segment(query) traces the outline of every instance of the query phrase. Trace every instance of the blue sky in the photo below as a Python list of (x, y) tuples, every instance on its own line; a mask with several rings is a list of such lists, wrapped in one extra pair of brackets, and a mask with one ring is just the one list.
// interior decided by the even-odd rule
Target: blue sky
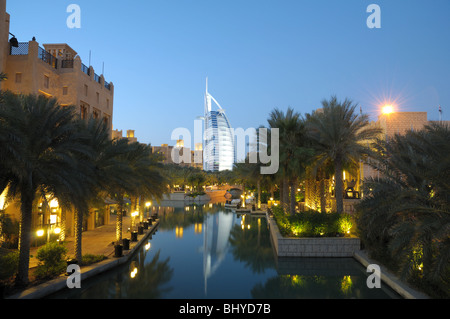
[[(176, 127), (185, 127), (193, 131), (195, 118), (203, 113), (205, 80), (208, 76), (210, 91), (226, 111), (232, 126), (245, 128), (267, 125), (268, 114), (275, 108), (285, 109), (290, 106), (303, 115), (321, 106), (321, 101), (335, 94), (339, 99), (350, 98), (375, 120), (383, 101), (392, 101), (399, 111), (427, 111), (429, 120), (438, 120), (438, 106), (442, 106), (444, 120), (450, 120), (450, 0), (369, 0), (130, 0), (126, 1), (96, 0), (7, 0), (7, 10), (11, 15), (11, 31), (21, 42), (29, 41), (34, 35), (39, 43), (67, 43), (78, 52), (84, 63), (88, 65), (90, 50), (92, 65), (99, 75), (105, 63), (105, 79), (114, 83), (115, 93), (113, 126), (119, 129), (135, 129), (139, 141), (156, 145), (164, 143), (174, 144), (170, 135)], [(69, 29), (66, 24), (68, 5), (73, 3), (81, 6), (81, 29)], [(365, 23), (369, 15), (365, 10), (373, 2), (381, 7), (381, 29), (369, 29)]]

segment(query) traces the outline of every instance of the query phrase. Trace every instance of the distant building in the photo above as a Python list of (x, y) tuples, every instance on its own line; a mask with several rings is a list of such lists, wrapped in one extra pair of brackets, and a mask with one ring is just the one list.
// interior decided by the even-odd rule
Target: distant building
[[(161, 162), (164, 164), (177, 164), (181, 166), (188, 167), (192, 167), (202, 169), (203, 165), (203, 152), (201, 143), (196, 144), (194, 150), (189, 149), (191, 148), (184, 147), (184, 140), (178, 140), (175, 146), (170, 146), (167, 144), (163, 144), (160, 146), (152, 146), (152, 153), (161, 155)], [(190, 159), (185, 161), (185, 153), (190, 155), (186, 157)]]
[[(235, 144), (233, 131), (229, 121), (225, 113), (225, 111), (208, 91), (208, 82), (206, 86), (205, 103), (205, 114), (204, 118), (205, 136), (203, 152), (203, 167), (205, 171), (217, 171), (232, 170), (235, 162)], [(212, 100), (218, 106), (218, 110), (212, 110)]]
[(135, 136), (135, 131), (133, 130), (127, 130), (127, 133), (125, 137), (123, 135), (123, 131), (117, 129), (112, 131), (112, 139), (122, 139), (124, 138), (128, 140), (130, 144), (131, 143), (134, 143), (138, 141), (136, 137)]

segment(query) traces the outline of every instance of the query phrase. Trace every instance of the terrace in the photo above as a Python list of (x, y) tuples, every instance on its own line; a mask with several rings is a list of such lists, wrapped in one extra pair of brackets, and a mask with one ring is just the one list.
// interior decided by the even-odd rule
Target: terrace
[[(43, 48), (38, 45), (37, 54), (38, 59), (51, 66), (54, 70), (61, 69), (74, 69), (76, 64), (74, 62), (74, 58), (64, 59), (63, 58), (59, 59)], [(31, 54), (30, 46), (30, 42), (19, 42), (16, 47), (11, 45), (9, 54), (12, 56), (27, 56)], [(92, 75), (91, 74), (91, 68), (82, 63), (81, 64), (81, 71), (88, 76)], [(94, 79), (97, 83), (102, 84), (101, 76), (94, 72)], [(103, 85), (106, 89), (111, 90), (111, 83), (104, 81)]]

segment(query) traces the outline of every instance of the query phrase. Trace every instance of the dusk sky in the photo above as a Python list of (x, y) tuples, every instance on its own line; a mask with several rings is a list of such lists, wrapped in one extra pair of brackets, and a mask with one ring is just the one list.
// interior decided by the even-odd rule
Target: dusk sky
[[(321, 106), (321, 101), (335, 95), (340, 99), (350, 98), (375, 120), (383, 103), (391, 101), (398, 111), (426, 111), (430, 121), (439, 119), (438, 107), (442, 107), (444, 120), (450, 120), (450, 0), (369, 0), (167, 0), (131, 0), (127, 1), (95, 0), (7, 0), (7, 10), (11, 17), (11, 32), (22, 42), (29, 41), (34, 35), (41, 46), (46, 43), (67, 43), (79, 54), (84, 64), (88, 65), (91, 50), (91, 64), (97, 73), (101, 75), (104, 62), (106, 80), (114, 83), (115, 89), (113, 129), (134, 129), (140, 142), (158, 145), (163, 143), (174, 144), (170, 135), (175, 128), (184, 127), (193, 131), (195, 117), (203, 115), (206, 76), (208, 77), (210, 92), (224, 108), (233, 128), (245, 128), (267, 125), (268, 114), (275, 108), (284, 110), (291, 107), (303, 115)], [(81, 29), (69, 29), (65, 23), (69, 15), (65, 9), (72, 3), (81, 6)], [(370, 14), (366, 12), (367, 6), (373, 3), (381, 7), (381, 29), (369, 29), (366, 22)]]

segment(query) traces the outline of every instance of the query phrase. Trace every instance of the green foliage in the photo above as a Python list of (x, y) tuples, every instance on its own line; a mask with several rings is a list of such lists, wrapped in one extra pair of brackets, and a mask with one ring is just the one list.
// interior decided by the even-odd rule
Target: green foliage
[(61, 274), (66, 270), (67, 266), (66, 262), (65, 257), (67, 253), (67, 249), (65, 246), (55, 242), (52, 242), (45, 245), (38, 250), (36, 256), (39, 261), (39, 263), (35, 273), (37, 279), (48, 279), (52, 278)]
[(1, 235), (0, 233), (1, 239), (1, 247), (8, 249), (15, 249), (18, 247), (19, 227), (19, 222), (14, 220), (8, 215), (0, 212), (0, 225)]
[(106, 259), (107, 259), (107, 257), (103, 255), (97, 255), (89, 254), (85, 254), (82, 258), (82, 265), (85, 266), (100, 262)]
[(2, 255), (0, 255), (0, 282), (4, 282), (10, 280), (17, 272), (18, 268), (19, 256), (18, 252), (12, 252)]
[(404, 280), (412, 282), (434, 297), (446, 298), (450, 297), (450, 243), (448, 230), (450, 226), (450, 187), (448, 183), (450, 179), (450, 130), (448, 125), (435, 123), (427, 126), (421, 131), (411, 131), (404, 135), (396, 135), (386, 142), (380, 141), (377, 146), (380, 178), (364, 180), (365, 196), (357, 207), (358, 216), (357, 222), (361, 240), (372, 256), (381, 261)]
[(353, 220), (351, 216), (347, 214), (329, 213), (321, 213), (314, 211), (301, 212), (294, 215), (286, 215), (280, 207), (274, 207), (272, 210), (280, 231), (284, 236), (295, 237), (332, 237), (349, 235), (348, 230), (349, 232), (353, 225)]

